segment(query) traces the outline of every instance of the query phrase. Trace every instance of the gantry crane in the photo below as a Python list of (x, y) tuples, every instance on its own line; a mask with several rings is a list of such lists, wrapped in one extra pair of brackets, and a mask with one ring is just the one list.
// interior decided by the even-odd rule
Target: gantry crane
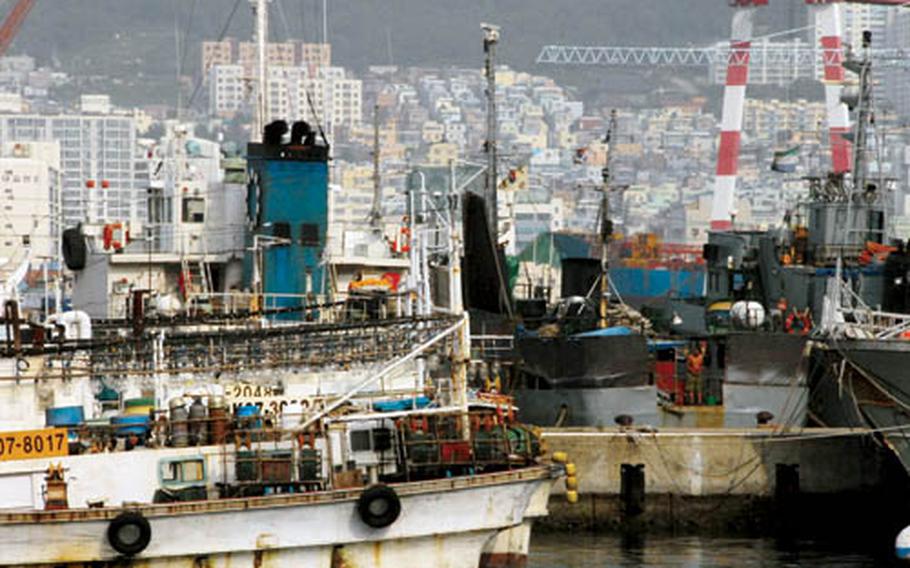
[(18, 0), (0, 27), (0, 56), (4, 55), (17, 34), (29, 13), (37, 0)]
[[(538, 58), (538, 62), (551, 63), (613, 64), (701, 65), (725, 61), (727, 65), (711, 221), (712, 230), (728, 230), (732, 227), (735, 188), (737, 177), (745, 96), (750, 64), (752, 60), (753, 18), (757, 8), (768, 6), (770, 0), (728, 0), (728, 4), (735, 9), (729, 50), (706, 48), (593, 48), (562, 46), (546, 46)], [(844, 136), (849, 130), (848, 108), (841, 101), (844, 79), (842, 33), (840, 5), (845, 3), (897, 7), (908, 5), (909, 0), (803, 0), (815, 11), (817, 24), (820, 29), (820, 47), (824, 71), (826, 110), (833, 173), (844, 174), (852, 170), (851, 144)], [(755, 55), (766, 63), (781, 62), (816, 61), (816, 49), (773, 49), (759, 51)], [(901, 59), (905, 55), (899, 50), (882, 50), (872, 55)]]
[[(749, 55), (752, 38), (753, 17), (756, 9), (769, 4), (769, 0), (729, 0), (729, 5), (737, 9), (734, 15), (730, 45), (732, 50), (744, 55), (729, 58), (723, 100), (723, 105), (711, 218), (711, 230), (731, 230), (733, 221), (735, 188), (737, 178), (745, 95), (750, 60)], [(820, 47), (823, 52), (826, 112), (832, 167), (834, 174), (844, 174), (852, 170), (852, 145), (844, 136), (849, 130), (849, 110), (841, 100), (845, 76), (840, 4), (847, 3), (896, 7), (907, 4), (907, 0), (804, 0), (816, 13), (816, 20), (820, 33)]]

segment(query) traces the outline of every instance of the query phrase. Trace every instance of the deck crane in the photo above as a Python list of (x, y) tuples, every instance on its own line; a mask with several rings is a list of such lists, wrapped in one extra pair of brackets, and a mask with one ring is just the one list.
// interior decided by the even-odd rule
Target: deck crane
[(37, 0), (18, 0), (0, 27), (0, 56), (4, 55), (11, 44), (34, 5)]
[[(735, 9), (729, 50), (724, 53), (711, 48), (592, 48), (561, 46), (546, 46), (538, 58), (538, 62), (551, 63), (691, 65), (713, 63), (721, 56), (727, 65), (711, 220), (711, 230), (729, 230), (732, 226), (734, 198), (738, 167), (745, 96), (751, 58), (753, 18), (757, 8), (768, 6), (770, 0), (728, 0), (728, 4)], [(849, 116), (847, 106), (841, 102), (844, 80), (842, 33), (840, 5), (846, 3), (894, 7), (907, 6), (910, 0), (803, 0), (815, 11), (817, 25), (820, 29), (820, 48), (824, 69), (826, 110), (833, 173), (844, 174), (852, 170), (852, 145), (843, 137), (849, 130)], [(765, 62), (774, 61), (786, 62), (805, 57), (814, 62), (817, 50), (770, 50), (757, 53)], [(900, 50), (882, 50), (882, 56), (902, 56)]]

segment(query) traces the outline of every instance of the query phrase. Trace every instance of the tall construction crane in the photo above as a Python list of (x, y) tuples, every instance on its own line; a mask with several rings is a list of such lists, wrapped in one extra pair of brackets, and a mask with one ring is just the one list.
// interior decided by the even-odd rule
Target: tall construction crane
[[(732, 228), (735, 189), (737, 177), (745, 96), (750, 64), (753, 60), (771, 63), (815, 62), (819, 52), (814, 49), (793, 49), (779, 48), (752, 50), (754, 14), (757, 8), (767, 6), (770, 0), (728, 0), (728, 4), (735, 9), (732, 25), (732, 35), (728, 49), (708, 48), (630, 48), (545, 46), (537, 60), (542, 63), (610, 64), (631, 65), (701, 65), (722, 62), (727, 64), (711, 221), (712, 230), (728, 230)], [(826, 110), (833, 173), (844, 174), (852, 170), (852, 145), (843, 137), (849, 130), (849, 116), (847, 106), (840, 101), (844, 83), (842, 32), (840, 5), (845, 3), (897, 7), (907, 5), (909, 0), (803, 0), (814, 10), (820, 33), (820, 48), (824, 71)], [(900, 61), (906, 55), (900, 50), (880, 50), (870, 55)]]
[(0, 27), (0, 56), (4, 55), (17, 34), (29, 13), (37, 0), (18, 0)]

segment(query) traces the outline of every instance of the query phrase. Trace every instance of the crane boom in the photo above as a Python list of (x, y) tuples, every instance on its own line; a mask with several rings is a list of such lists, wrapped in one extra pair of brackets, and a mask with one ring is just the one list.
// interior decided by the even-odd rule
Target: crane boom
[(34, 5), (37, 0), (18, 0), (0, 27), (0, 56), (4, 55), (11, 44)]
[[(824, 71), (825, 101), (833, 173), (843, 175), (853, 170), (852, 145), (846, 136), (850, 128), (848, 110), (841, 100), (844, 83), (844, 53), (841, 36), (842, 32), (840, 5), (855, 4), (886, 7), (910, 6), (910, 0), (803, 0), (815, 14), (821, 44), (816, 48), (758, 43), (753, 46), (752, 21), (756, 9), (769, 6), (770, 0), (727, 0), (735, 10), (729, 47), (676, 48), (656, 47), (616, 47), (544, 46), (537, 59), (539, 63), (599, 65), (673, 65), (690, 66), (727, 64), (711, 219), (712, 230), (730, 230), (733, 226), (735, 189), (737, 181), (743, 112), (750, 64), (777, 65), (821, 65)], [(904, 50), (869, 50), (869, 56), (881, 59), (884, 65), (910, 66), (910, 59)]]
[[(595, 46), (544, 45), (535, 62), (539, 64), (610, 66), (672, 66), (695, 67), (726, 64), (732, 58), (745, 57), (745, 50), (732, 50), (729, 45), (702, 47)], [(823, 64), (836, 57), (830, 50), (803, 46), (796, 46), (784, 44), (759, 43), (753, 44), (749, 52), (750, 62), (755, 65), (797, 67), (811, 67), (817, 63)], [(910, 67), (910, 50), (874, 48), (869, 50), (869, 55), (879, 67)]]

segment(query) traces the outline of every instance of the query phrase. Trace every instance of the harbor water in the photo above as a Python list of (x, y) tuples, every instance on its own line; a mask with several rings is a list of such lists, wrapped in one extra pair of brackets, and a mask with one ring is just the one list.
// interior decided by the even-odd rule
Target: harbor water
[(901, 566), (893, 557), (893, 550), (884, 542), (865, 548), (863, 544), (854, 540), (843, 542), (823, 542), (811, 540), (782, 541), (772, 538), (728, 538), (685, 536), (667, 536), (627, 539), (614, 535), (569, 535), (565, 533), (545, 533), (536, 535), (532, 540), (528, 568), (623, 568), (628, 567), (655, 568), (662, 567), (697, 568), (734, 568), (750, 567), (773, 568), (796, 567), (863, 568)]

